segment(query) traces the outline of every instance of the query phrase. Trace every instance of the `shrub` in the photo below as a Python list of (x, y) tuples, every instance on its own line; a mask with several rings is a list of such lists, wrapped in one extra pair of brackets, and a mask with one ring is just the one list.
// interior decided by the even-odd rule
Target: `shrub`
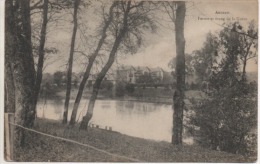
[(224, 87), (217, 91), (213, 91), (211, 95), (208, 99), (201, 101), (193, 101), (194, 108), (195, 114), (191, 118), (191, 124), (195, 126), (199, 129), (194, 133), (199, 140), (199, 143), (203, 146), (209, 147), (213, 149), (219, 149), (226, 152), (245, 154), (250, 153), (252, 146), (256, 142), (254, 138), (248, 139), (252, 136), (252, 132), (256, 127), (257, 103), (254, 88), (256, 87), (251, 84), (247, 84), (243, 82), (238, 82), (229, 89)]
[(135, 88), (134, 84), (127, 84), (126, 83), (125, 88), (127, 92), (128, 93), (132, 94), (135, 90)]
[(120, 81), (116, 83), (116, 96), (119, 97), (126, 95), (125, 94), (125, 83)]
[(105, 89), (107, 91), (112, 91), (113, 85), (114, 84), (110, 81), (104, 80), (102, 83), (100, 88), (103, 89)]

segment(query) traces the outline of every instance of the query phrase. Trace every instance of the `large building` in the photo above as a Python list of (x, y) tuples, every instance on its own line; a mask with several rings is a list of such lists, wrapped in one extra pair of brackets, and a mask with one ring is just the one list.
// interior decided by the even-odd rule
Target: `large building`
[(127, 83), (130, 83), (135, 84), (136, 82), (136, 69), (132, 66), (122, 66), (118, 68), (116, 75), (116, 80), (119, 81), (123, 81)]
[(148, 83), (167, 84), (172, 84), (173, 82), (173, 77), (171, 73), (169, 72), (164, 71), (162, 68), (156, 67), (158, 68), (143, 67), (137, 66), (139, 67), (127, 66), (122, 66), (117, 69), (116, 81), (121, 81), (132, 84), (144, 83)]

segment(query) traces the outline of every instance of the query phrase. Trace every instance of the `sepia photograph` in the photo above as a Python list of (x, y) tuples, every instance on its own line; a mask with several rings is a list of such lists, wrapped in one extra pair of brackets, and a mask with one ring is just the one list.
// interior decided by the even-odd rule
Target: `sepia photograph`
[(2, 121), (4, 128), (2, 136), (4, 161), (21, 162), (140, 162), (249, 163), (257, 162), (257, 132), (258, 62), (258, 0), (190, 0), (184, 1), (162, 0), (4, 0), (4, 21), (3, 90), (3, 107), (4, 111)]

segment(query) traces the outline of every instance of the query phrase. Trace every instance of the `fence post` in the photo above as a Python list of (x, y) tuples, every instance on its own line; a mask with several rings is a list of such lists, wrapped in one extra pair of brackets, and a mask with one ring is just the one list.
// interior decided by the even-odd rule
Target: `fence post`
[(12, 161), (13, 159), (13, 150), (14, 146), (13, 148), (14, 134), (14, 127), (12, 125), (10, 126), (9, 122), (14, 123), (14, 114), (12, 113), (5, 113), (4, 118), (5, 126), (4, 131), (5, 129), (5, 139), (6, 151), (6, 155), (5, 159), (8, 161)]

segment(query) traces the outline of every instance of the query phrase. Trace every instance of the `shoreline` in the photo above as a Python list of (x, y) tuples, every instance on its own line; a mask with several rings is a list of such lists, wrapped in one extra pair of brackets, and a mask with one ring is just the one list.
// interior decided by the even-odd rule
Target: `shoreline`
[[(102, 95), (98, 95), (97, 98), (97, 100), (108, 100), (127, 101), (132, 101), (148, 103), (156, 103), (161, 104), (172, 105), (173, 103), (173, 97), (164, 97), (154, 96), (144, 97), (130, 96), (126, 95), (122, 97), (111, 97)], [(191, 98), (192, 99), (200, 99), (205, 98), (205, 93), (204, 93), (200, 91), (193, 90), (189, 90), (185, 92), (186, 97), (186, 101)], [(53, 97), (48, 97), (46, 100), (51, 100), (53, 99), (62, 100), (66, 98), (64, 96), (60, 96), (62, 95), (61, 92), (59, 92)], [(84, 93), (86, 94), (82, 95), (82, 100), (88, 99), (90, 98), (90, 94), (88, 93)], [(76, 97), (75, 94), (72, 94), (70, 100), (74, 102)], [(40, 101), (45, 100), (43, 97), (40, 97)]]
[[(77, 124), (73, 127), (59, 123), (61, 122), (45, 119), (37, 119), (35, 123), (34, 130), (55, 136), (60, 137), (89, 145), (101, 150), (120, 156), (125, 156), (131, 159), (132, 158), (147, 162), (229, 162), (254, 162), (257, 157), (250, 158), (246, 158), (241, 155), (234, 154), (203, 148), (197, 145), (186, 145), (186, 144), (175, 146), (170, 143), (162, 141), (147, 140), (145, 139), (134, 137), (111, 131), (94, 128), (89, 127), (88, 131), (80, 130), (78, 129), (79, 125)], [(35, 162), (39, 161), (44, 162), (117, 162), (131, 162), (133, 161), (108, 155), (93, 149), (64, 141), (59, 140), (27, 131), (25, 141), (27, 146), (16, 152), (15, 161), (30, 162)]]

